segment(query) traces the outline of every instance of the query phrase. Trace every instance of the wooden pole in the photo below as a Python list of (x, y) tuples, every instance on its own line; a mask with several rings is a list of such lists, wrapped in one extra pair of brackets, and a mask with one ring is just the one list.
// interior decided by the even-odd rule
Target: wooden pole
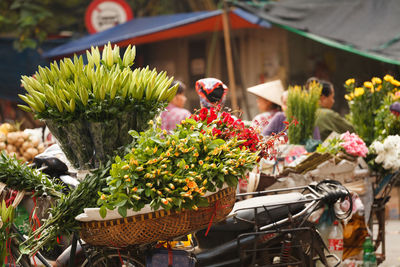
[(227, 5), (226, 1), (224, 1), (224, 11), (222, 15), (223, 26), (224, 38), (226, 57), (228, 71), (229, 85), (228, 89), (229, 88), (232, 106), (233, 111), (238, 111), (239, 107), (237, 102), (236, 87), (234, 70), (233, 65), (232, 52), (230, 38), (230, 32), (229, 17), (228, 19), (229, 13), (229, 9)]

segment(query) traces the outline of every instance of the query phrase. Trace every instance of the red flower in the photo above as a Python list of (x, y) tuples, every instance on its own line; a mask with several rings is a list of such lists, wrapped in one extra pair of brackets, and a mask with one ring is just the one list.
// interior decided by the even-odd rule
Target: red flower
[(222, 131), (216, 128), (213, 128), (212, 130), (212, 134), (215, 135), (219, 136), (220, 135), (222, 134)]

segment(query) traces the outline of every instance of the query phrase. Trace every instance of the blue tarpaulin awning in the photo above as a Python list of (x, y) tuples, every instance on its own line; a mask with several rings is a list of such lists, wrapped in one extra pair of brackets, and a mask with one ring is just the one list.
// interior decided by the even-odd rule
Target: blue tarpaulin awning
[[(215, 10), (213, 11), (205, 11), (148, 17), (136, 18), (107, 30), (96, 34), (86, 36), (55, 48), (44, 53), (43, 56), (47, 58), (58, 58), (71, 55), (75, 53), (79, 54), (93, 46), (103, 46), (109, 42), (123, 46), (130, 44), (135, 45), (188, 36), (205, 32), (210, 32), (218, 30), (222, 30), (222, 10)], [(238, 8), (229, 13), (230, 21), (232, 29), (246, 28), (271, 27), (269, 23), (250, 13)]]

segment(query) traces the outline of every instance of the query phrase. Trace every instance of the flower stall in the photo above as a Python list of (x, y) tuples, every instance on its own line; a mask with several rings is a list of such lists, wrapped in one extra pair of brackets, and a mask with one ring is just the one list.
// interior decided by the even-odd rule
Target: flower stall
[(25, 188), (22, 182), (24, 173), (29, 173), (29, 167), (9, 155), (3, 154), (0, 163), (21, 166), (13, 169), (11, 184), (4, 167), (0, 177), (0, 181), (15, 189), (35, 191), (36, 196), (51, 195), (56, 200), (48, 215), (20, 247), (23, 253), (31, 255), (43, 247), (53, 243), (59, 236), (79, 233), (87, 243), (95, 245), (124, 246), (170, 239), (222, 220), (231, 210), (235, 201), (237, 183), (263, 158), (273, 157), (276, 152), (275, 143), (284, 133), (265, 139), (254, 129), (246, 126), (243, 122), (221, 107), (200, 110), (185, 120), (171, 134), (159, 129), (159, 120), (154, 118), (171, 99), (177, 90), (177, 86), (170, 87), (173, 78), (167, 77), (166, 73), (146, 68), (131, 69), (135, 56), (135, 48), (129, 46), (122, 58), (119, 54), (119, 47), (107, 44), (101, 53), (97, 47), (87, 51), (88, 64), (83, 64), (82, 56), (51, 63), (50, 68), (39, 68), (34, 77), (22, 76), (22, 84), (28, 93), (19, 96), (27, 103), (20, 108), (34, 113), (36, 117), (45, 121), (67, 158), (84, 176), (76, 187), (64, 195), (60, 193), (62, 186), (49, 180), (48, 176), (38, 173)]

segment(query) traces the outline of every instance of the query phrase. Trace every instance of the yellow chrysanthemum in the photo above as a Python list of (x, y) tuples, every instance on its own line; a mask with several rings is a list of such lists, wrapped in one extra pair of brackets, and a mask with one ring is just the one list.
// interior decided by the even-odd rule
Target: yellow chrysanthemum
[(369, 89), (373, 88), (373, 84), (371, 82), (367, 81), (365, 82), (364, 83), (364, 87), (369, 88)]
[(356, 98), (357, 97), (363, 95), (365, 92), (363, 87), (359, 87), (355, 88), (354, 94)]
[(371, 80), (373, 84), (381, 84), (382, 82), (382, 80), (381, 79), (377, 77), (373, 77)]
[(394, 79), (391, 81), (392, 85), (393, 85), (397, 87), (400, 86), (400, 82)]
[(387, 74), (387, 75), (384, 76), (384, 80), (388, 82), (390, 82), (394, 79), (393, 76)]
[(355, 79), (353, 78), (346, 80), (345, 84), (348, 86), (350, 86), (350, 85), (355, 83)]

